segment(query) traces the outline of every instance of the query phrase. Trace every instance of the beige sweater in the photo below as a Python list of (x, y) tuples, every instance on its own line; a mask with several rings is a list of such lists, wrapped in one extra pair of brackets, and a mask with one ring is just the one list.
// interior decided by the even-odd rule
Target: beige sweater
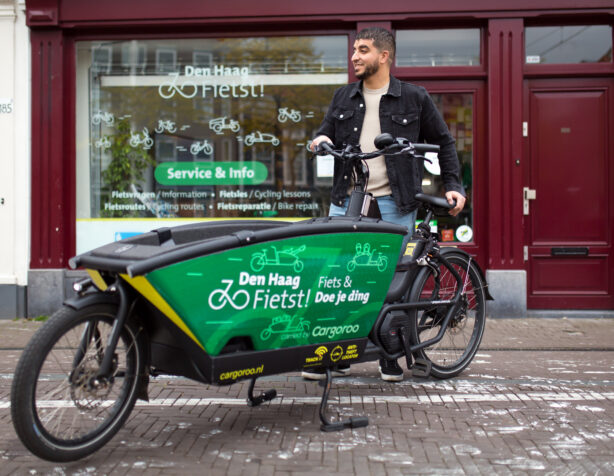
[[(374, 143), (375, 137), (381, 133), (379, 114), (379, 105), (382, 95), (387, 93), (389, 84), (380, 89), (374, 90), (369, 89), (363, 86), (363, 93), (366, 105), (365, 115), (360, 138), (360, 144), (362, 152), (371, 152), (376, 150)], [(391, 195), (391, 191), (384, 156), (379, 156), (366, 161), (369, 168), (369, 181), (367, 191), (371, 193), (376, 197), (382, 196)]]

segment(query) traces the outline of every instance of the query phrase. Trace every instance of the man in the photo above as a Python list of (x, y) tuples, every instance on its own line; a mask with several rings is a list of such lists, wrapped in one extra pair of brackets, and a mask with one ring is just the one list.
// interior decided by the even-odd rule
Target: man
[[(465, 203), (465, 194), (459, 178), (460, 167), (455, 148), (455, 142), (429, 95), (424, 88), (400, 81), (389, 74), (395, 55), (396, 46), (394, 36), (384, 28), (372, 27), (360, 31), (355, 40), (352, 62), (358, 82), (347, 85), (337, 90), (318, 132), (311, 145), (312, 152), (317, 145), (325, 141), (340, 147), (346, 144), (360, 144), (362, 152), (375, 151), (374, 139), (379, 133), (387, 132), (396, 137), (402, 137), (414, 142), (426, 142), (440, 145), (439, 161), (447, 199), (450, 204), (457, 203), (449, 213), (455, 217), (463, 208)], [(368, 161), (370, 176), (367, 190), (376, 197), (383, 220), (407, 226), (410, 234), (414, 229), (418, 203), (413, 197), (421, 190), (422, 174), (422, 162), (400, 157), (386, 157), (380, 156)], [(348, 193), (351, 188), (351, 166), (335, 159), (329, 216), (344, 216), (348, 203)], [(402, 381), (403, 373), (397, 362), (380, 359), (379, 367), (382, 379), (389, 381)], [(304, 378), (315, 379), (324, 379), (324, 371), (303, 371)], [(334, 375), (349, 375), (349, 366), (338, 368)]]

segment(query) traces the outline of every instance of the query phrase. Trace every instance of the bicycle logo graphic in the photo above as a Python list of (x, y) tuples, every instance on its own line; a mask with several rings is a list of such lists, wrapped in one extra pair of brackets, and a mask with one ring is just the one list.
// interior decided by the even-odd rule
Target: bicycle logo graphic
[(292, 109), (289, 112), (288, 108), (278, 108), (278, 121), (284, 123), (289, 119), (296, 123), (301, 122), (301, 112), (298, 110)]
[(291, 266), (295, 272), (299, 273), (303, 270), (304, 264), (299, 257), (298, 254), (302, 252), (306, 249), (306, 245), (302, 245), (297, 248), (289, 248), (279, 251), (278, 251), (276, 246), (271, 246), (269, 251), (265, 248), (258, 252), (253, 253), (250, 262), (251, 269), (256, 272), (260, 271), (266, 266)]
[(244, 141), (245, 146), (251, 146), (257, 143), (270, 143), (274, 146), (278, 146), (280, 144), (280, 140), (272, 134), (260, 132), (261, 131), (256, 131), (245, 136)]
[(228, 304), (236, 310), (242, 310), (249, 304), (250, 296), (246, 290), (240, 289), (236, 291), (231, 295), (229, 291), (233, 284), (234, 280), (230, 279), (225, 279), (220, 281), (228, 286), (224, 289), (217, 289), (209, 294), (208, 302), (211, 309), (220, 310)]
[(155, 132), (160, 134), (166, 131), (173, 133), (177, 130), (175, 122), (168, 120), (158, 120), (158, 125), (155, 129)]
[(143, 149), (148, 150), (153, 146), (154, 142), (151, 138), (148, 131), (147, 127), (143, 127), (142, 138), (140, 133), (135, 133), (131, 132), (131, 137), (129, 141), (130, 146), (135, 148), (141, 145), (143, 146)]
[(348, 262), (347, 267), (348, 272), (351, 272), (355, 270), (357, 266), (373, 267), (377, 267), (378, 271), (383, 272), (387, 267), (389, 259), (380, 252), (376, 253), (376, 249), (371, 250), (370, 244), (366, 242), (363, 246), (361, 243), (356, 243), (356, 252), (352, 260)]
[(160, 84), (158, 92), (160, 96), (166, 99), (172, 98), (176, 93), (183, 97), (183, 98), (190, 99), (196, 96), (198, 88), (194, 82), (190, 81), (185, 81), (180, 85), (176, 85), (179, 77), (179, 73), (175, 72), (168, 75), (172, 78), (170, 82), (164, 82)]
[(102, 149), (104, 151), (110, 148), (111, 147), (111, 143), (108, 137), (105, 136), (95, 142), (95, 147), (98, 148)]
[(260, 338), (263, 340), (268, 340), (273, 334), (280, 334), (284, 340), (284, 338), (308, 338), (311, 323), (302, 317), (297, 316), (293, 317), (289, 315), (285, 314), (281, 316), (274, 317), (269, 325), (261, 331)]
[(108, 112), (104, 112), (99, 110), (99, 111), (94, 114), (93, 115), (91, 121), (93, 125), (98, 125), (102, 123), (100, 122), (104, 122), (107, 126), (110, 126), (114, 124), (114, 119), (115, 119), (113, 114)]
[(190, 152), (192, 155), (196, 155), (200, 152), (203, 151), (205, 155), (212, 155), (213, 153), (213, 148), (212, 144), (210, 144), (208, 140), (204, 139), (202, 143), (197, 141), (197, 142), (192, 143), (191, 147), (190, 148)]
[(225, 129), (229, 129), (233, 132), (237, 133), (240, 129), (240, 123), (235, 120), (227, 118), (227, 115), (222, 117), (214, 118), (209, 121), (209, 128), (219, 135), (223, 134)]

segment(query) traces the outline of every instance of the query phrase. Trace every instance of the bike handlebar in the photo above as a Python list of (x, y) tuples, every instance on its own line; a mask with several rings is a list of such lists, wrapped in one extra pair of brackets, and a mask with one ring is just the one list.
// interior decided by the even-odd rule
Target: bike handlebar
[(412, 145), (415, 151), (421, 153), (431, 152), (438, 153), (440, 150), (440, 146), (438, 145), (422, 143), (416, 143), (412, 144)]
[(342, 160), (367, 160), (382, 155), (392, 156), (403, 155), (408, 155), (432, 162), (421, 155), (427, 152), (439, 152), (440, 146), (435, 144), (413, 143), (406, 139), (402, 138), (398, 138), (394, 139), (390, 134), (385, 133), (377, 136), (374, 141), (378, 150), (371, 152), (356, 152), (357, 146), (348, 145), (341, 149), (334, 149), (331, 143), (327, 142), (322, 142), (316, 146), (314, 153), (317, 155), (332, 155)]

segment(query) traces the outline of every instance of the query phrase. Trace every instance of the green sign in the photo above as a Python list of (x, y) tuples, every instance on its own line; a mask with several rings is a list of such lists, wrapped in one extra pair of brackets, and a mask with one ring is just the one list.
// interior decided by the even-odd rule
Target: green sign
[(158, 165), (154, 172), (156, 180), (159, 184), (170, 186), (217, 185), (258, 185), (266, 180), (268, 172), (266, 167), (263, 163), (254, 161), (244, 162), (239, 161), (215, 162), (197, 161), (199, 162), (165, 162)]
[(368, 335), (381, 307), (394, 273), (402, 236), (384, 233), (357, 233), (315, 235), (256, 244), (197, 258), (154, 271), (146, 277), (187, 325), (209, 354), (217, 355), (232, 337), (249, 337), (256, 351), (303, 345), (325, 343), (342, 339), (362, 338)]

